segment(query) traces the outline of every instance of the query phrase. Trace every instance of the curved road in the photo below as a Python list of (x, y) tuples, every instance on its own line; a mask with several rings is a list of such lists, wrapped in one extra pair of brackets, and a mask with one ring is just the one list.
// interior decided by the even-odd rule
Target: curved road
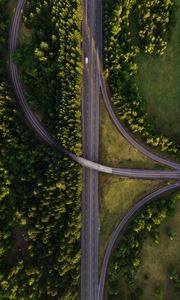
[[(106, 85), (103, 76), (99, 61), (99, 57), (97, 57), (98, 61), (99, 69), (100, 84), (107, 109), (113, 121), (116, 125), (118, 129), (131, 144), (144, 154), (154, 160), (165, 165), (172, 167), (179, 170), (169, 171), (147, 170), (129, 169), (113, 168), (105, 166), (99, 164), (81, 157), (77, 157), (72, 153), (60, 147), (60, 146), (53, 138), (49, 132), (45, 129), (43, 125), (30, 109), (25, 99), (19, 73), (18, 67), (13, 63), (12, 56), (15, 49), (17, 49), (21, 23), (21, 14), (27, 0), (18, 0), (17, 6), (10, 29), (8, 59), (9, 71), (13, 87), (20, 107), (23, 112), (28, 124), (44, 142), (70, 157), (81, 165), (95, 170), (121, 176), (126, 176), (130, 178), (158, 179), (156, 178), (165, 179), (175, 179), (180, 178), (180, 165), (162, 158), (152, 153), (137, 142), (133, 138), (126, 130), (117, 117), (113, 110), (112, 105), (108, 96)], [(116, 229), (108, 246), (104, 260), (100, 280), (98, 296), (98, 300), (101, 300), (103, 296), (103, 292), (104, 284), (109, 258), (115, 242), (117, 238), (129, 221), (130, 218), (146, 204), (150, 202), (154, 197), (163, 193), (180, 187), (179, 182), (173, 185), (165, 187), (144, 198), (131, 209)]]
[[(93, 43), (97, 46), (93, 48), (94, 56), (98, 66), (100, 80), (100, 84), (106, 108), (112, 120), (116, 126), (118, 130), (133, 146), (145, 155), (150, 158), (158, 162), (171, 167), (178, 169), (180, 168), (180, 164), (167, 160), (153, 153), (146, 148), (146, 146), (142, 145), (134, 139), (125, 127), (120, 121), (114, 111), (113, 106), (110, 100), (107, 90), (106, 84), (103, 76), (102, 69), (100, 62), (99, 55), (100, 55), (97, 50), (97, 49), (102, 46), (97, 43), (98, 39)], [(118, 237), (123, 231), (119, 231), (122, 225), (122, 221), (114, 232), (111, 240), (109, 244), (109, 248), (107, 250), (103, 268), (101, 274), (98, 295), (97, 300), (103, 299), (103, 294), (105, 277), (106, 275), (108, 262), (111, 254), (111, 250)], [(170, 190), (180, 188), (180, 183), (173, 184), (175, 185), (165, 187), (157, 191), (146, 197), (142, 200), (136, 205), (135, 209), (139, 210), (146, 204), (154, 200), (154, 196), (155, 197)], [(131, 210), (126, 216), (123, 220), (126, 220), (126, 224), (124, 224), (124, 228), (126, 226), (132, 216), (131, 217)], [(86, 25), (86, 35), (90, 37), (90, 29)], [(99, 18), (98, 22), (96, 25), (99, 29), (101, 26), (101, 18)], [(99, 30), (100, 37), (102, 36), (100, 28)], [(102, 37), (99, 38), (102, 40)], [(98, 14), (101, 15), (101, 13)]]
[[(116, 113), (109, 95), (108, 96), (108, 91), (106, 83), (103, 74), (103, 70), (99, 55), (100, 55), (97, 49), (96, 50), (97, 45), (95, 41), (94, 42), (94, 49), (93, 49), (97, 64), (99, 73), (99, 80), (104, 102), (108, 113), (109, 113), (111, 119), (118, 130), (131, 145), (132, 145), (139, 151), (147, 157), (162, 164), (176, 169), (180, 169), (180, 163), (177, 163), (164, 158), (152, 152), (148, 149), (146, 145), (144, 145), (139, 141), (136, 140), (134, 136), (130, 133), (126, 126), (122, 123)], [(90, 30), (88, 26), (86, 24), (85, 29), (86, 33), (89, 38), (90, 35)], [(96, 26), (100, 28), (100, 23)], [(101, 19), (99, 19), (99, 22), (101, 22)]]
[[(125, 126), (120, 120), (116, 114), (111, 100), (110, 99), (107, 88), (103, 73), (98, 51), (94, 48), (94, 54), (95, 54), (99, 72), (100, 84), (104, 102), (107, 110), (112, 120), (119, 132), (123, 135), (126, 140), (138, 150), (147, 157), (162, 164), (176, 169), (180, 169), (180, 163), (177, 163), (164, 158), (152, 152), (144, 145), (137, 141)], [(86, 31), (89, 36), (89, 29), (87, 27)]]
[(167, 186), (161, 188), (153, 192), (145, 197), (137, 203), (130, 210), (125, 216), (116, 228), (112, 234), (111, 238), (106, 249), (106, 250), (101, 270), (100, 278), (99, 282), (98, 295), (97, 300), (103, 300), (104, 291), (104, 287), (107, 273), (108, 265), (113, 249), (118, 240), (120, 239), (123, 234), (124, 231), (127, 226), (132, 218), (133, 217), (146, 205), (150, 203), (154, 198), (159, 196), (167, 192), (175, 190), (179, 188), (180, 188), (180, 182), (177, 182), (177, 183)]
[[(20, 78), (20, 73), (17, 65), (13, 63), (13, 59), (12, 58), (13, 52), (17, 49), (18, 45), (20, 32), (22, 11), (23, 11), (26, 1), (27, 0), (19, 0), (17, 4), (16, 10), (10, 27), (8, 51), (8, 61), (9, 71), (14, 91), (18, 100), (19, 105), (24, 114), (26, 120), (29, 125), (44, 142), (53, 147), (72, 158), (75, 161), (81, 165), (101, 172), (118, 175), (119, 176), (125, 176), (131, 178), (157, 179), (176, 179), (180, 178), (180, 169), (176, 171), (141, 170), (135, 169), (129, 169), (113, 168), (99, 164), (81, 157), (78, 157), (69, 151), (63, 149), (53, 138), (49, 132), (45, 129), (43, 125), (40, 121), (30, 109), (27, 103), (24, 95), (23, 90), (22, 84)], [(108, 99), (105, 87), (103, 88), (105, 96)], [(166, 165), (170, 165), (168, 161)]]
[(136, 141), (134, 137), (129, 133), (127, 129), (120, 121), (114, 110), (112, 103), (108, 95), (106, 86), (104, 78), (102, 72), (100, 72), (100, 80), (101, 88), (103, 96), (104, 101), (106, 106), (106, 108), (113, 122), (117, 128), (120, 133), (124, 136), (127, 141), (131, 144), (138, 150), (146, 156), (153, 160), (158, 162), (162, 164), (176, 169), (180, 169), (180, 164), (173, 162), (161, 157), (150, 151), (143, 145), (138, 141)]

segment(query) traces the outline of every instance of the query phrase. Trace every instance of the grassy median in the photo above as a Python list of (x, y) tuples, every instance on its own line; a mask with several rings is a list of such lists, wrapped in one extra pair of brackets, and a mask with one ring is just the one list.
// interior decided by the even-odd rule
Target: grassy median
[[(99, 188), (100, 192), (99, 199), (100, 197), (100, 217), (101, 221), (100, 240), (100, 248), (99, 252), (100, 258), (100, 263), (101, 263), (107, 243), (111, 235), (112, 231), (126, 213), (133, 205), (136, 202), (142, 197), (161, 185), (166, 184), (162, 181), (156, 180), (145, 180), (122, 178), (104, 174), (100, 174), (100, 184)], [(100, 106), (100, 162), (114, 167), (139, 168), (145, 168), (150, 169), (163, 168), (155, 162), (148, 159), (127, 142), (124, 138), (118, 131), (112, 122), (107, 112), (104, 104), (101, 99)]]
[(100, 219), (101, 223), (100, 236), (100, 248), (99, 252), (100, 258), (100, 262), (101, 264), (104, 254), (104, 252), (110, 238), (112, 232), (116, 226), (132, 206), (142, 197), (150, 192), (154, 189), (164, 183), (162, 181), (154, 180), (156, 181), (148, 180), (141, 180), (122, 178), (111, 175), (101, 174), (100, 177)]
[(100, 159), (101, 163), (116, 167), (142, 168), (153, 169), (159, 169), (163, 167), (154, 161), (151, 160), (146, 157), (137, 150), (127, 141), (125, 139), (119, 132), (115, 126), (112, 122), (104, 105), (103, 100), (101, 100), (100, 103)]

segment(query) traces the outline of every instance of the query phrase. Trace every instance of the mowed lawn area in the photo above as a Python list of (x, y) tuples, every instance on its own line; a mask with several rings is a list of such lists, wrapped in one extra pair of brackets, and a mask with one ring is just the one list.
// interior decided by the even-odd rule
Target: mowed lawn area
[[(167, 269), (170, 265), (174, 265), (180, 272), (180, 199), (176, 204), (176, 212), (175, 216), (168, 218), (161, 226), (160, 233), (159, 244), (155, 244), (155, 243), (152, 239), (148, 239), (144, 244), (143, 249), (143, 263), (139, 270), (137, 274), (137, 285), (143, 287), (144, 291), (143, 299), (150, 300), (154, 299), (153, 294), (155, 286), (159, 285), (163, 288), (164, 294), (163, 300), (176, 300), (173, 296), (173, 287), (171, 282), (168, 277)], [(171, 228), (174, 232), (175, 236), (172, 241), (167, 234), (167, 228)]]
[(167, 136), (174, 139), (179, 145), (180, 141), (180, 0), (174, 0), (176, 5), (175, 12), (175, 19), (169, 30), (168, 39), (168, 46), (163, 56), (143, 55), (140, 54), (137, 59), (138, 67), (138, 72), (136, 78), (136, 82), (138, 86), (140, 95), (142, 96), (145, 101), (145, 108), (149, 121), (157, 133), (162, 133)]

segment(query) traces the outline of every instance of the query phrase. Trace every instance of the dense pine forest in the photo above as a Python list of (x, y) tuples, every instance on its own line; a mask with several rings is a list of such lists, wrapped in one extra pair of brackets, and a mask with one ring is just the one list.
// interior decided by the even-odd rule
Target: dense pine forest
[[(26, 126), (18, 107), (8, 77), (6, 65), (8, 31), (9, 27), (8, 0), (2, 0), (0, 4), (0, 63), (0, 123), (1, 173), (0, 238), (0, 299), (78, 299), (80, 271), (80, 237), (81, 217), (80, 212), (81, 172), (80, 167), (66, 157), (38, 141)], [(81, 123), (79, 111), (80, 103), (80, 84), (81, 78), (80, 35), (81, 7), (79, 1), (29, 1), (24, 12), (24, 22), (32, 34), (28, 43), (26, 39), (21, 43), (20, 49), (14, 54), (14, 59), (20, 62), (23, 58), (28, 68), (25, 70), (23, 64), (21, 70), (29, 103), (34, 106), (33, 110), (42, 117), (53, 134), (64, 146), (69, 148), (78, 154), (81, 153)], [(67, 18), (68, 14), (72, 15), (71, 19)], [(62, 40), (66, 40), (66, 45)], [(23, 56), (23, 52), (27, 60)]]

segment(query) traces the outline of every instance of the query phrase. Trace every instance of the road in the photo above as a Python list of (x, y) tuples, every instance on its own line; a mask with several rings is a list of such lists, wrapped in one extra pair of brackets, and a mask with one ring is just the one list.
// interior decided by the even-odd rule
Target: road
[(100, 83), (103, 96), (103, 99), (106, 106), (106, 108), (113, 122), (117, 128), (120, 133), (125, 137), (125, 139), (139, 151), (147, 157), (162, 164), (173, 168), (180, 169), (180, 164), (168, 160), (162, 157), (157, 155), (149, 150), (146, 146), (140, 143), (140, 141), (137, 141), (135, 138), (128, 130), (119, 119), (115, 112), (111, 101), (109, 96), (108, 95), (106, 84), (102, 73), (102, 69), (100, 69)]
[[(21, 20), (22, 12), (24, 8), (26, 0), (18, 0), (16, 9), (12, 21), (10, 28), (9, 36), (8, 51), (8, 62), (9, 72), (11, 79), (12, 85), (19, 105), (29, 126), (43, 142), (56, 149), (65, 155), (67, 155), (82, 166), (101, 172), (122, 176), (126, 176), (130, 178), (142, 178), (143, 175), (146, 179), (154, 177), (154, 179), (161, 178), (167, 178), (171, 179), (174, 178), (178, 179), (180, 175), (180, 168), (176, 171), (163, 171), (135, 170), (118, 168), (114, 168), (107, 166), (102, 165), (96, 162), (86, 159), (82, 157), (78, 157), (71, 152), (62, 148), (58, 143), (52, 136), (37, 117), (30, 109), (25, 98), (21, 81), (20, 76), (19, 70), (17, 65), (13, 63), (12, 55), (17, 48), (19, 39), (20, 32)], [(96, 57), (95, 55), (91, 57), (91, 65), (94, 66), (92, 73), (94, 72), (96, 63)], [(94, 37), (91, 35), (91, 43), (93, 49), (95, 45), (93, 42)], [(97, 90), (94, 83), (91, 90)], [(91, 116), (93, 115), (93, 111), (91, 111)], [(94, 124), (95, 129), (96, 128), (97, 124)], [(97, 29), (98, 28), (96, 23), (95, 25)], [(168, 166), (170, 164), (166, 161)]]
[[(99, 137), (95, 134), (99, 133), (99, 83), (101, 87), (108, 112), (121, 133), (130, 142), (149, 157), (155, 160), (173, 167), (177, 167), (177, 165), (167, 160), (164, 161), (161, 157), (156, 157), (154, 153), (149, 152), (133, 140), (129, 134), (124, 128), (117, 118), (112, 108), (107, 92), (104, 79), (102, 75), (102, 70), (99, 58), (102, 52), (98, 53), (102, 39), (101, 28), (101, 18), (98, 18), (98, 12), (101, 16), (101, 2), (92, 0), (89, 2), (86, 0), (84, 2), (84, 15), (85, 17), (83, 25), (83, 59), (85, 62), (85, 57), (88, 57), (89, 61), (88, 65), (85, 65), (83, 79), (83, 95), (82, 99), (83, 107), (82, 111), (84, 130), (83, 129), (84, 151), (84, 155), (87, 159), (98, 161), (98, 149), (96, 153), (96, 144), (99, 145)], [(99, 220), (97, 182), (93, 180), (93, 175), (96, 180), (98, 174), (85, 169), (84, 172), (83, 185), (82, 210), (83, 214), (82, 239), (81, 274), (81, 300), (92, 300), (97, 299), (97, 295), (98, 261), (98, 236)], [(139, 170), (131, 170), (129, 175), (128, 170), (124, 169), (121, 174), (121, 176), (134, 176), (140, 178), (153, 178), (158, 174), (153, 171), (142, 170), (141, 175)], [(112, 174), (120, 175), (119, 170), (112, 168)], [(159, 178), (165, 177), (165, 172), (163, 171), (159, 174)], [(93, 63), (97, 62), (97, 68)], [(96, 73), (100, 74), (99, 79)], [(91, 6), (87, 4), (91, 2)]]
[[(180, 164), (173, 161), (171, 161), (158, 155), (153, 152), (145, 145), (135, 138), (135, 137), (128, 129), (120, 120), (116, 113), (109, 95), (107, 85), (103, 75), (102, 59), (102, 55), (101, 51), (99, 54), (99, 50), (100, 48), (102, 52), (102, 30), (100, 22), (101, 22), (101, 17), (97, 18), (98, 22), (96, 26), (97, 26), (99, 35), (99, 39), (94, 41), (94, 59), (96, 62), (98, 67), (99, 75), (99, 80), (103, 98), (106, 108), (107, 111), (111, 119), (121, 135), (123, 135), (125, 139), (139, 151), (147, 157), (159, 163), (176, 169), (180, 169)], [(101, 2), (100, 0), (98, 1), (99, 5), (99, 16), (102, 16), (102, 7)], [(90, 32), (90, 28), (86, 26), (86, 35), (88, 36)], [(101, 45), (98, 44), (98, 41), (100, 41)]]
[[(132, 178), (157, 179), (180, 179), (180, 165), (157, 157), (151, 156), (151, 158), (164, 164), (177, 169), (172, 171), (147, 170), (114, 168), (102, 165), (98, 163), (98, 143), (99, 138), (98, 134), (99, 120), (99, 97), (98, 92), (100, 85), (106, 102), (110, 103), (100, 65), (98, 49), (102, 48), (98, 46), (102, 38), (98, 24), (102, 21), (98, 19), (98, 14), (101, 8), (101, 2), (93, 0), (91, 1), (84, 0), (84, 4), (86, 8), (85, 15), (90, 34), (85, 36), (85, 27), (83, 37), (85, 41), (84, 48), (89, 58), (89, 62), (88, 66), (84, 66), (83, 83), (83, 99), (82, 103), (83, 121), (83, 139), (84, 157), (77, 157), (71, 152), (62, 148), (36, 116), (30, 109), (25, 98), (19, 72), (17, 65), (13, 63), (12, 56), (14, 51), (18, 46), (21, 22), (21, 17), (26, 1), (24, 0), (18, 0), (16, 10), (10, 28), (8, 48), (8, 66), (13, 88), (20, 107), (29, 126), (43, 142), (56, 149), (65, 155), (67, 155), (86, 169), (84, 169), (83, 182), (85, 186), (83, 190), (83, 202), (82, 206), (83, 212), (82, 247), (83, 251), (82, 256), (82, 299), (91, 300), (97, 299), (98, 283), (98, 231), (99, 227), (98, 190), (98, 175), (97, 171)], [(143, 153), (150, 157), (146, 149), (131, 137), (124, 127), (123, 129), (121, 122), (118, 129), (125, 137), (130, 142)], [(114, 120), (117, 127), (118, 121), (115, 115)], [(111, 116), (113, 115), (109, 106), (108, 110)], [(126, 217), (129, 218), (130, 211)], [(102, 285), (100, 284), (100, 290)]]
[[(83, 154), (86, 159), (96, 162), (99, 160), (99, 79), (97, 66), (94, 59), (94, 37), (96, 34), (96, 27), (95, 29), (96, 19), (97, 1), (91, 0), (93, 1), (84, 0), (83, 3), (84, 18), (82, 26), (83, 46), (83, 60), (85, 63), (85, 57), (88, 57), (88, 64), (84, 63), (83, 76), (82, 103), (82, 117), (83, 139)], [(81, 299), (88, 300), (93, 300), (97, 298), (98, 284), (98, 260), (99, 238), (99, 214), (98, 191), (98, 173), (96, 170), (92, 170), (88, 168), (83, 168), (83, 180), (82, 203), (82, 219), (81, 242)], [(90, 28), (90, 34), (86, 36), (86, 27)]]
[(177, 183), (163, 187), (153, 192), (145, 197), (137, 203), (131, 208), (116, 228), (112, 234), (111, 238), (106, 249), (105, 255), (103, 261), (100, 277), (99, 284), (97, 300), (103, 300), (104, 290), (105, 281), (107, 273), (108, 265), (110, 257), (115, 246), (119, 240), (122, 236), (124, 231), (132, 218), (146, 205), (153, 201), (157, 197), (164, 194), (164, 193), (172, 191), (180, 188), (180, 182)]

